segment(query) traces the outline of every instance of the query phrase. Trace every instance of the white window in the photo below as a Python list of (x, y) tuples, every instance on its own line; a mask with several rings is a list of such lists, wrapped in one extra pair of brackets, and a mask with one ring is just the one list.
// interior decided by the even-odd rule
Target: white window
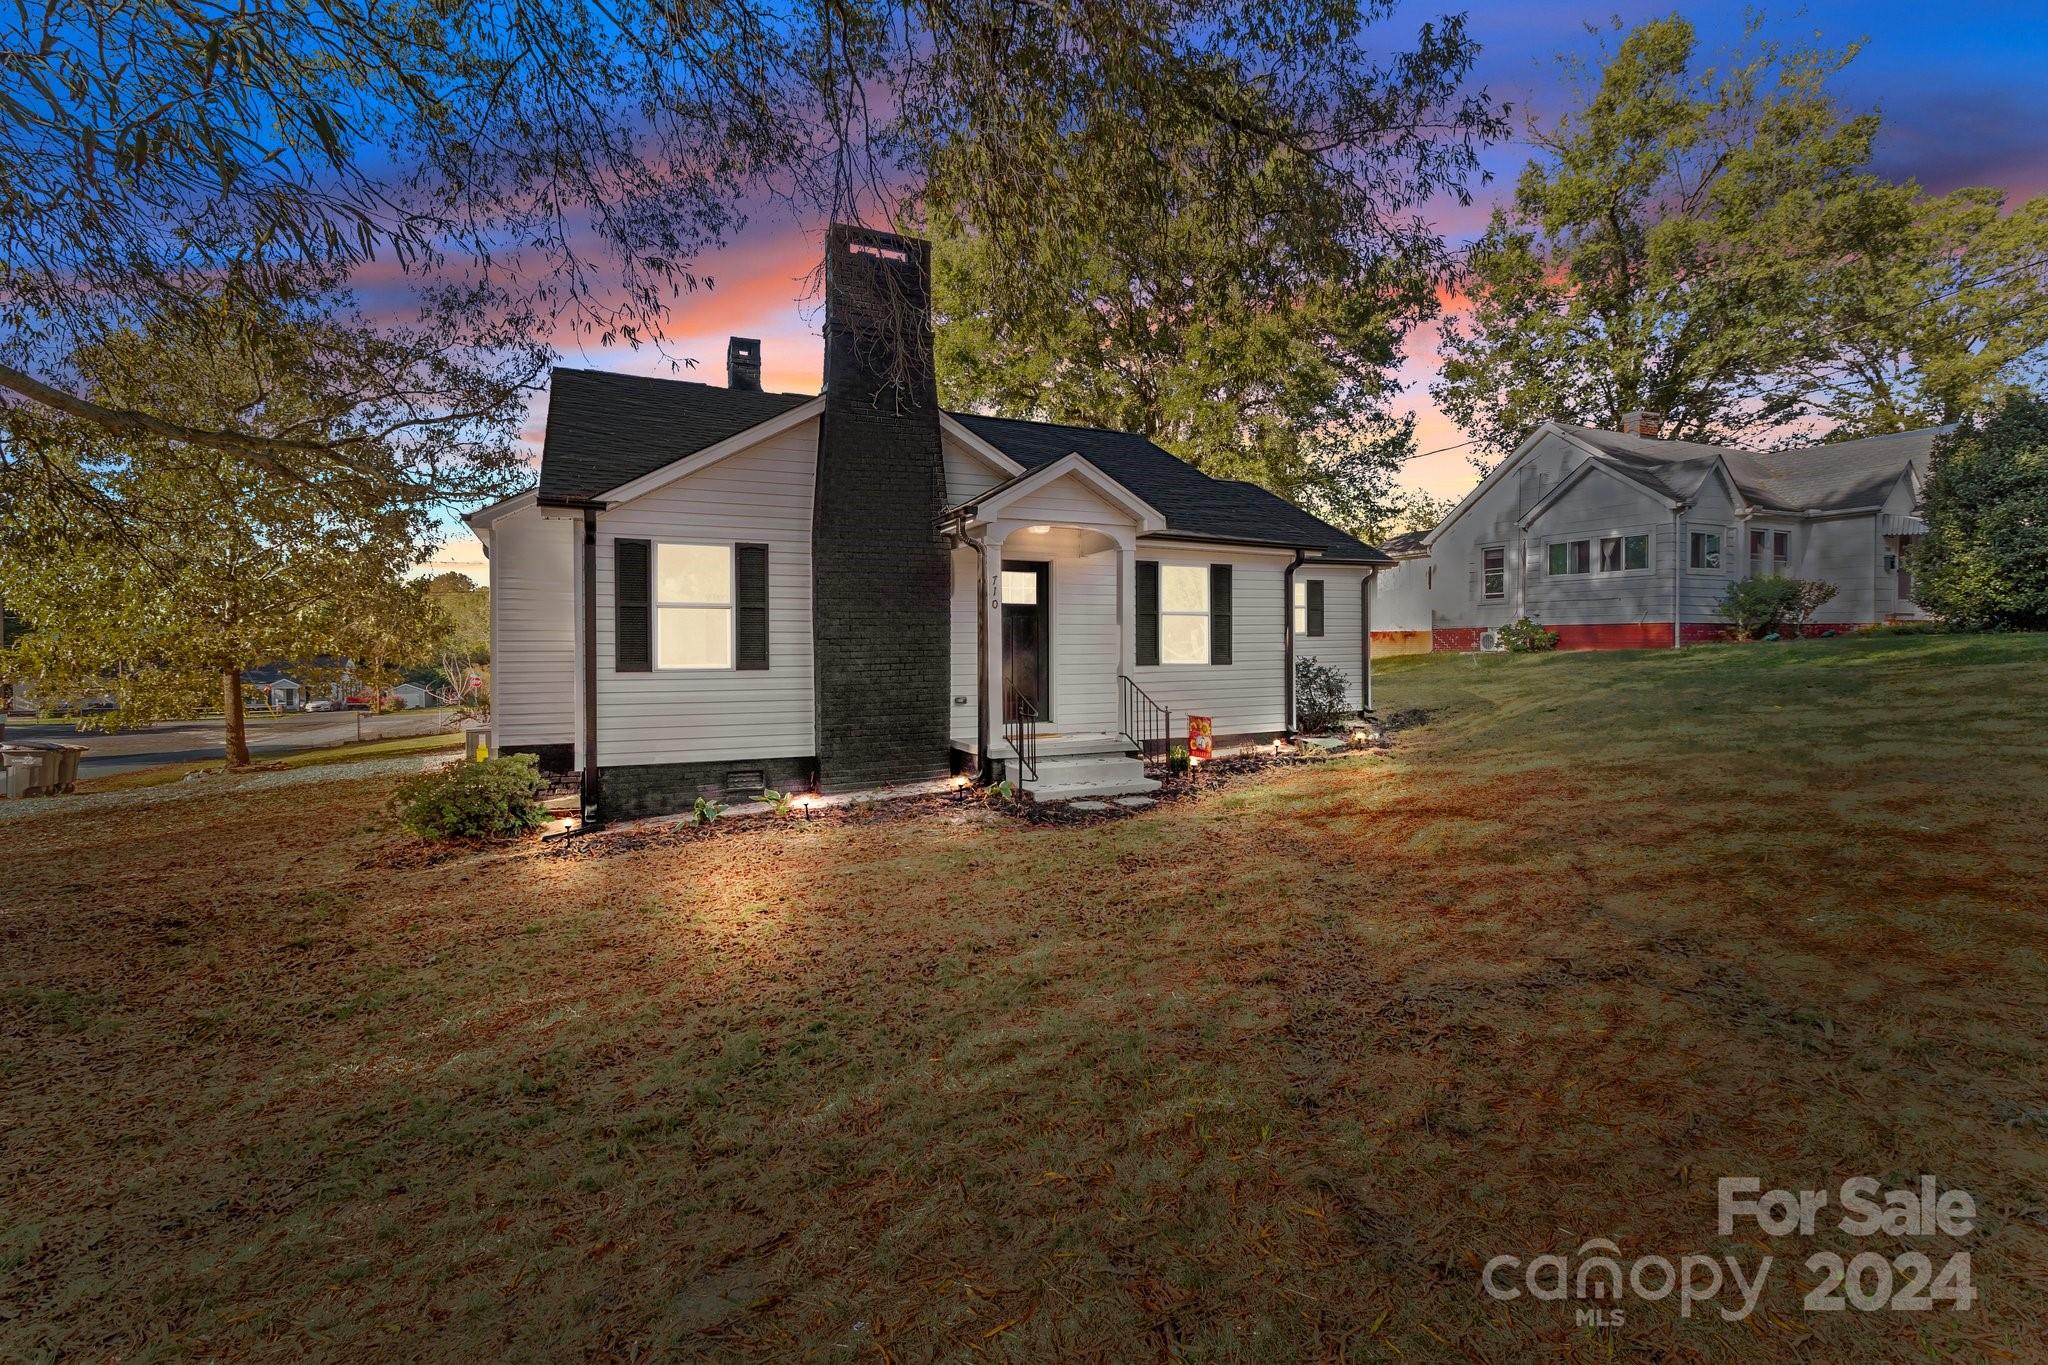
[(1162, 664), (1207, 664), (1210, 660), (1210, 572), (1208, 567), (1164, 564), (1160, 568), (1160, 660)]
[(1697, 570), (1718, 570), (1721, 566), (1722, 539), (1717, 533), (1692, 532), (1690, 536), (1690, 567)]
[(1000, 592), (1002, 605), (1032, 606), (1038, 603), (1038, 574), (1033, 570), (1002, 570)]
[(1305, 636), (1308, 631), (1308, 582), (1298, 578), (1293, 585), (1293, 621), (1294, 631), (1297, 636)]
[(726, 544), (715, 545), (660, 543), (655, 546), (654, 602), (656, 667), (662, 669), (731, 669), (734, 655), (733, 546)]
[(1505, 547), (1489, 547), (1482, 550), (1482, 596), (1487, 599), (1499, 599), (1505, 597)]

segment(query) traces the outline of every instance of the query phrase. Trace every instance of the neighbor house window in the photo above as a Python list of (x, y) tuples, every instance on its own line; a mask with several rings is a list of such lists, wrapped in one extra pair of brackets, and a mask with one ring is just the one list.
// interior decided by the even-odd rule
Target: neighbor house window
[(733, 546), (662, 543), (655, 546), (654, 603), (657, 668), (665, 669), (730, 669), (733, 665)]
[(1789, 533), (1784, 531), (1753, 530), (1749, 534), (1748, 545), (1751, 577), (1761, 577), (1767, 573), (1783, 577), (1788, 566), (1789, 554)]
[(1588, 539), (1569, 542), (1555, 542), (1550, 545), (1548, 555), (1550, 573), (1554, 575), (1583, 574), (1591, 570), (1591, 543)]
[(1604, 573), (1619, 572), (1622, 567), (1622, 539), (1618, 537), (1605, 537), (1600, 542), (1600, 571)]
[(1690, 537), (1690, 566), (1697, 570), (1718, 570), (1721, 566), (1721, 537), (1716, 533), (1693, 532)]
[(1487, 599), (1499, 599), (1505, 597), (1505, 547), (1490, 547), (1482, 550), (1482, 596)]
[(1623, 569), (1628, 570), (1647, 569), (1649, 562), (1649, 537), (1645, 535), (1631, 535), (1623, 538), (1624, 548), (1624, 558)]
[(1163, 564), (1160, 568), (1160, 663), (1165, 664), (1206, 664), (1210, 662), (1210, 567)]

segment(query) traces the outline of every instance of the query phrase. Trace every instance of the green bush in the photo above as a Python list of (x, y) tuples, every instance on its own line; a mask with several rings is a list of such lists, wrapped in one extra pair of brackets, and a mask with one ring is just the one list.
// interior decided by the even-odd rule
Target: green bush
[(1168, 760), (1168, 767), (1169, 773), (1177, 775), (1187, 773), (1190, 768), (1190, 758), (1188, 750), (1184, 746), (1174, 745), (1169, 749)]
[(1923, 511), (1930, 530), (1912, 555), (1916, 601), (1934, 614), (1970, 628), (2048, 628), (2048, 402), (2028, 394), (2007, 397), (1988, 419), (1967, 418), (1955, 432), (1935, 444)]
[(1347, 677), (1343, 672), (1309, 655), (1302, 655), (1295, 660), (1296, 725), (1300, 731), (1317, 733), (1329, 730), (1347, 711)]
[(446, 839), (519, 834), (538, 827), (547, 819), (539, 798), (545, 786), (534, 755), (517, 754), (476, 762), (458, 762), (443, 769), (410, 777), (399, 784), (391, 803), (403, 827), (424, 838)]
[(1800, 606), (1802, 584), (1799, 580), (1774, 577), (1758, 577), (1731, 582), (1717, 609), (1738, 640), (1754, 640), (1778, 630), (1781, 625), (1796, 617)]
[(1497, 637), (1501, 646), (1510, 652), (1548, 652), (1556, 649), (1561, 638), (1556, 632), (1548, 631), (1526, 616), (1500, 629)]

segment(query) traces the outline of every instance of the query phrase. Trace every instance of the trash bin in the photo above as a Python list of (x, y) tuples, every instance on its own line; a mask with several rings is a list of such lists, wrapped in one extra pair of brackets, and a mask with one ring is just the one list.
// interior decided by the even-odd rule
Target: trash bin
[(8, 798), (18, 798), (41, 794), (45, 788), (46, 754), (21, 746), (0, 746), (0, 781)]
[(59, 790), (67, 793), (74, 790), (79, 778), (80, 767), (83, 757), (88, 751), (86, 746), (63, 743), (50, 743), (47, 748), (59, 761), (58, 769), (53, 778), (53, 785)]
[(492, 728), (488, 725), (474, 725), (464, 727), (464, 743), (465, 757), (467, 761), (482, 761), (492, 756)]

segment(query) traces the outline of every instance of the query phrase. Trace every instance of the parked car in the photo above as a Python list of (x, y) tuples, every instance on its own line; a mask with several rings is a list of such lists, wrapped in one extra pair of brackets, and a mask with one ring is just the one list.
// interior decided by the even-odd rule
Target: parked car
[(328, 713), (341, 711), (344, 707), (341, 702), (330, 699), (316, 699), (306, 703), (303, 709), (309, 713)]

